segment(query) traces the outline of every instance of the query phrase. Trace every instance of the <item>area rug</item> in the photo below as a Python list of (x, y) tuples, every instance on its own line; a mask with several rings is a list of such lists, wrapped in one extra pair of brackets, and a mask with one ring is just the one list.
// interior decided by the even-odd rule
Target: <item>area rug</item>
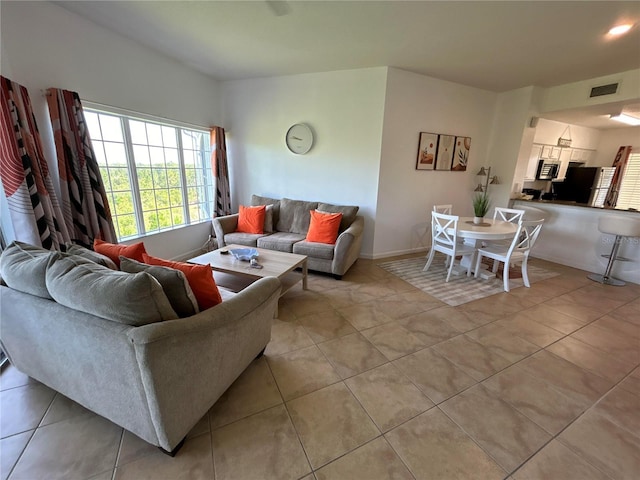
[[(477, 279), (472, 276), (467, 278), (466, 273), (458, 275), (452, 273), (449, 282), (445, 282), (446, 272), (444, 265), (444, 256), (436, 256), (428, 272), (422, 272), (426, 262), (426, 257), (416, 257), (378, 264), (378, 266), (447, 304), (451, 306), (457, 306), (475, 300), (504, 292), (502, 277), (497, 277), (490, 280)], [(531, 283), (557, 276), (559, 274), (530, 264), (528, 268), (529, 279)], [(519, 274), (520, 270), (518, 266), (517, 273), (510, 277), (510, 290), (524, 286)]]

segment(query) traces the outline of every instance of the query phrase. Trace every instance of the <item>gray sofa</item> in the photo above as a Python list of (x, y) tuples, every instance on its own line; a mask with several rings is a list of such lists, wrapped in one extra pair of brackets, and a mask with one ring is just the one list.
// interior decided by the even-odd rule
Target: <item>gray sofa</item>
[[(232, 244), (236, 244), (304, 255), (308, 257), (308, 269), (332, 274), (337, 278), (341, 278), (359, 257), (365, 218), (357, 215), (358, 206), (343, 206), (317, 202), (310, 202), (285, 198), (277, 199), (253, 195), (251, 205), (267, 205), (263, 234), (236, 233), (238, 214), (217, 217), (212, 220), (214, 230), (219, 248)], [(343, 214), (338, 237), (335, 245), (304, 241), (310, 225), (310, 211), (315, 209), (326, 212)]]
[[(280, 282), (272, 277), (261, 279), (236, 294), (222, 290), (223, 303), (185, 318), (179, 318), (166, 307), (167, 300), (159, 283), (148, 273), (127, 274), (56, 252), (36, 253), (27, 249), (33, 265), (8, 260), (7, 249), (0, 260), (1, 345), (9, 360), (17, 369), (169, 453), (175, 453), (187, 434), (250, 363), (263, 352), (270, 339), (271, 324), (280, 291)], [(100, 292), (106, 285), (99, 276), (131, 276), (119, 282), (126, 284), (122, 289), (117, 286)], [(75, 290), (70, 288), (68, 274), (79, 268), (87, 273)], [(136, 311), (128, 324), (125, 310), (130, 307)], [(93, 314), (84, 311), (83, 301), (92, 303)], [(82, 267), (69, 267), (69, 259)], [(80, 309), (72, 308), (67, 304), (78, 304)], [(98, 295), (106, 300), (102, 306)], [(51, 293), (61, 301), (52, 300)]]

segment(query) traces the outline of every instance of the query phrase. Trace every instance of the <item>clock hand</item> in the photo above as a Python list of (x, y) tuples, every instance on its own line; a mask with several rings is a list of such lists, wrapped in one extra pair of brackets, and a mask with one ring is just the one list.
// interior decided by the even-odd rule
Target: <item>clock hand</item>
[(294, 140), (302, 141), (302, 139), (298, 137), (292, 136), (291, 138)]

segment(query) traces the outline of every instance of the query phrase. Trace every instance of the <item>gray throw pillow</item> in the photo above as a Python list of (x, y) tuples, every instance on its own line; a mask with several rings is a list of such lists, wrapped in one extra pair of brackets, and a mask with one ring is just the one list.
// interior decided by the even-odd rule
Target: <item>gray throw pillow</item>
[(121, 271), (131, 273), (147, 272), (159, 282), (171, 305), (180, 318), (189, 317), (199, 312), (197, 301), (190, 286), (183, 272), (169, 267), (150, 265), (122, 256), (120, 258), (120, 267)]
[(79, 245), (72, 244), (67, 246), (66, 253), (79, 256), (89, 260), (93, 262), (104, 266), (113, 270), (118, 270), (118, 268), (114, 262), (108, 257)]
[(308, 231), (310, 223), (310, 211), (317, 209), (318, 202), (309, 202), (284, 198), (280, 202), (280, 207), (279, 220), (277, 226), (277, 231), (282, 232), (296, 233), (306, 235)]
[(251, 206), (267, 205), (265, 217), (264, 230), (265, 233), (273, 233), (278, 223), (280, 204), (280, 200), (256, 195), (252, 195)]
[(113, 321), (134, 326), (139, 326), (156, 322), (178, 318), (158, 281), (146, 272), (132, 274), (111, 269), (75, 256), (65, 256), (59, 254), (50, 259), (46, 269), (46, 286), (55, 301), (67, 307)]
[(14, 241), (3, 251), (0, 260), (0, 274), (4, 282), (9, 287), (15, 290), (48, 299), (52, 298), (46, 286), (45, 277), (46, 268), (50, 258), (59, 252), (46, 250), (46, 249), (18, 241)]
[(317, 209), (323, 212), (330, 213), (341, 213), (343, 214), (339, 231), (341, 232), (345, 230), (352, 224), (356, 217), (358, 212), (359, 208), (358, 206), (345, 206), (335, 205), (323, 203), (318, 203)]

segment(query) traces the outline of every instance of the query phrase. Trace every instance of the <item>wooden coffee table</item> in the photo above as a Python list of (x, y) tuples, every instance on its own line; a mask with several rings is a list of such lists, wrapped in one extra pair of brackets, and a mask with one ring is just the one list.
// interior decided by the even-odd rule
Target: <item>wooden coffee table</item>
[[(243, 289), (260, 278), (271, 276), (277, 277), (282, 284), (281, 297), (301, 280), (303, 289), (307, 290), (307, 256), (296, 254), (257, 248), (259, 255), (256, 259), (263, 268), (257, 269), (250, 266), (250, 262), (236, 259), (231, 253), (224, 254), (220, 252), (237, 248), (248, 248), (241, 245), (229, 245), (187, 260), (190, 263), (211, 266), (217, 284), (237, 292)], [(296, 268), (301, 268), (302, 272), (296, 272)]]

